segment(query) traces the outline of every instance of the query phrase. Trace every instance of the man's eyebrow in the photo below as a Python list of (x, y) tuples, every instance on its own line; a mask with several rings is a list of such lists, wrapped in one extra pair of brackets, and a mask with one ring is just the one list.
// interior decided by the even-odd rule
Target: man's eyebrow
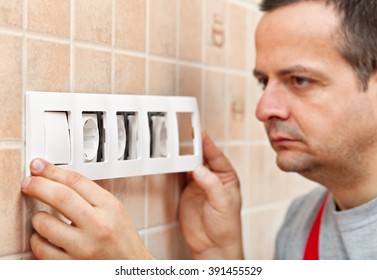
[(268, 76), (266, 74), (261, 71), (257, 69), (254, 69), (253, 72), (254, 77), (260, 77), (265, 76), (263, 77)]
[(294, 65), (296, 66), (289, 67), (285, 69), (280, 70), (276, 73), (281, 76), (297, 73), (310, 73), (314, 74), (321, 75), (320, 72), (312, 68), (300, 65)]
[[(307, 67), (302, 65), (296, 65), (283, 69), (277, 71), (277, 75), (280, 76), (284, 76), (292, 74), (311, 74), (320, 77), (325, 78), (323, 74), (319, 71), (311, 67)], [(262, 71), (257, 69), (256, 69), (253, 70), (253, 75), (256, 77), (266, 77), (269, 76)]]

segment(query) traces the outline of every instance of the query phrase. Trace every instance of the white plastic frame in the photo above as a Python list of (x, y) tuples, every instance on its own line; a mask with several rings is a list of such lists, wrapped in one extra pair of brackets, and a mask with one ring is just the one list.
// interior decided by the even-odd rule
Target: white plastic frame
[[(61, 168), (78, 172), (91, 179), (103, 179), (189, 171), (193, 170), (202, 163), (201, 128), (197, 103), (195, 97), (161, 96), (141, 96), (105, 94), (35, 92), (26, 92), (25, 112), (26, 136), (26, 157), (25, 164), (26, 176), (30, 175), (29, 165), (32, 159), (39, 157), (45, 157), (44, 122), (43, 115), (45, 111), (61, 111), (68, 112), (68, 121), (70, 130), (71, 152), (71, 163), (66, 165), (59, 165)], [(83, 162), (83, 147), (82, 112), (104, 112), (105, 141), (105, 160), (101, 162)], [(138, 159), (118, 160), (117, 112), (136, 112), (138, 117), (138, 146)], [(167, 142), (167, 157), (155, 158), (150, 158), (150, 137), (148, 119), (148, 112), (166, 112), (168, 137)], [(191, 121), (194, 134), (193, 142), (194, 150), (194, 155), (179, 155), (179, 139), (177, 113), (191, 113), (192, 117)]]

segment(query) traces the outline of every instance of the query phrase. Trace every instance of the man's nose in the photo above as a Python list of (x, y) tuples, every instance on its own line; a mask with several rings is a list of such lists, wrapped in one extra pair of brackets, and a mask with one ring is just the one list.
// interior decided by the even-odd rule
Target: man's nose
[(276, 84), (273, 85), (267, 85), (261, 96), (256, 109), (256, 116), (261, 122), (265, 122), (272, 118), (276, 118), (284, 120), (289, 118), (289, 112), (287, 104), (286, 94), (283, 90), (278, 88), (280, 87)]

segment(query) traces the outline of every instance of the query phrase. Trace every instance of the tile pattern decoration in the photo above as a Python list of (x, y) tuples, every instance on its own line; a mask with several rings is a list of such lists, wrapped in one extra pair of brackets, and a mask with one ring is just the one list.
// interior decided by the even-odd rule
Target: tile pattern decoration
[[(275, 233), (292, 198), (308, 190), (312, 184), (298, 176), (280, 172), (275, 165), (275, 159), (264, 133), (262, 125), (255, 121), (254, 112), (260, 92), (251, 74), (255, 58), (253, 35), (255, 27), (261, 15), (258, 11), (257, 0), (1, 0), (0, 8), (0, 119), (0, 259), (29, 259), (33, 257), (30, 251), (29, 239), (32, 233), (30, 218), (33, 212), (39, 210), (55, 212), (42, 203), (23, 197), (20, 192), (20, 184), (24, 176), (24, 95), (27, 90), (121, 94), (188, 95), (198, 97), (202, 124), (233, 163), (240, 177), (243, 200), (242, 212), (245, 254), (246, 258), (263, 259), (272, 258)], [(179, 228), (178, 214), (179, 196), (184, 186), (183, 174), (167, 174), (124, 179), (104, 180), (96, 182), (118, 197), (129, 212), (147, 246), (158, 259), (183, 259), (191, 258)]]

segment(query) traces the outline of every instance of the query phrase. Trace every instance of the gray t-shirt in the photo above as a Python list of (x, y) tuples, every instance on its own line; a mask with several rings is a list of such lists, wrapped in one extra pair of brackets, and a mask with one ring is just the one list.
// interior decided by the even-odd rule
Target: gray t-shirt
[[(377, 198), (374, 199), (360, 206), (347, 210), (337, 211), (333, 197), (330, 193), (323, 215), (321, 227), (320, 238), (319, 259), (377, 259)], [(302, 259), (310, 229), (322, 203), (324, 197), (328, 189), (321, 186), (311, 191), (310, 193), (296, 199), (289, 208), (283, 224), (278, 233), (276, 240), (275, 255), (275, 259)]]

